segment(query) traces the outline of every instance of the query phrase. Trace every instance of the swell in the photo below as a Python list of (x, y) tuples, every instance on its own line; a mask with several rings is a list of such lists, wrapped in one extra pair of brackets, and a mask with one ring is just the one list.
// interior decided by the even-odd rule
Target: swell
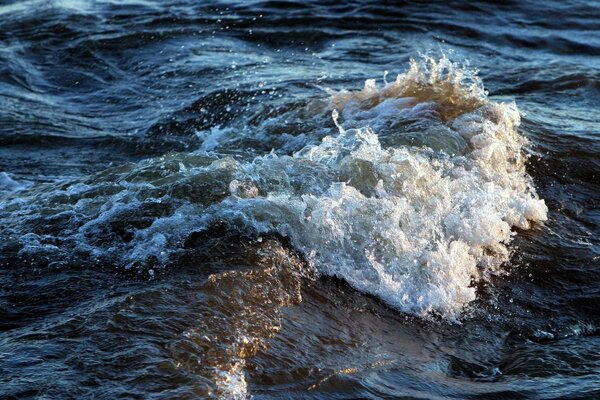
[(500, 89), (494, 93), (498, 95), (509, 95), (539, 93), (553, 93), (559, 91), (569, 91), (591, 89), (592, 92), (597, 92), (600, 88), (600, 75), (591, 73), (577, 72), (579, 73), (571, 73), (552, 78), (542, 79), (530, 79), (519, 83), (509, 88)]
[[(210, 32), (227, 30), (229, 35), (251, 43), (260, 43), (275, 48), (285, 45), (295, 49), (308, 45), (322, 48), (333, 40), (348, 38), (351, 32), (376, 33), (375, 25), (386, 31), (399, 31), (406, 33), (426, 33), (432, 30), (449, 38), (482, 38), (501, 47), (541, 49), (556, 54), (597, 54), (597, 42), (585, 42), (571, 38), (587, 31), (592, 31), (597, 27), (596, 8), (587, 4), (574, 4), (567, 7), (557, 2), (547, 6), (550, 15), (560, 9), (561, 19), (543, 17), (547, 9), (543, 5), (474, 3), (469, 5), (455, 4), (449, 7), (444, 2), (432, 2), (425, 12), (418, 2), (409, 1), (396, 4), (378, 1), (358, 2), (343, 5), (320, 1), (311, 1), (302, 6), (285, 2), (268, 2), (224, 5), (217, 2), (196, 7), (176, 6), (170, 8), (167, 17), (160, 6), (150, 4), (134, 6), (107, 4), (77, 8), (43, 6), (42, 2), (33, 2), (33, 7), (38, 7), (35, 15), (13, 11), (3, 24), (5, 35), (58, 46), (68, 40), (78, 47), (93, 47), (100, 51), (114, 49), (117, 42), (120, 48), (130, 49), (148, 46), (158, 41), (167, 41), (198, 34), (197, 27)], [(550, 32), (572, 33), (571, 37), (553, 34), (550, 38), (543, 34), (533, 35), (527, 26)], [(503, 29), (503, 20), (510, 18), (518, 34), (508, 33)], [(279, 32), (286, 27), (287, 42), (271, 32)], [(107, 16), (104, 20), (97, 18), (98, 13)], [(431, 27), (425, 28), (432, 20), (437, 22)], [(132, 25), (138, 31), (129, 33)], [(94, 33), (93, 38), (89, 38), (90, 31)], [(395, 32), (389, 38), (395, 38)], [(474, 23), (483, 20), (482, 24)]]

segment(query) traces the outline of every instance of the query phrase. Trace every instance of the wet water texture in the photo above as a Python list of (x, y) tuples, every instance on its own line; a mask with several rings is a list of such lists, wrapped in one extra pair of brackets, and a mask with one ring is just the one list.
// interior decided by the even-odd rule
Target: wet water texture
[(594, 1), (485, 2), (285, 1), (126, 1), (32, 0), (0, 3), (0, 398), (291, 399), (591, 399), (600, 398), (600, 6)]

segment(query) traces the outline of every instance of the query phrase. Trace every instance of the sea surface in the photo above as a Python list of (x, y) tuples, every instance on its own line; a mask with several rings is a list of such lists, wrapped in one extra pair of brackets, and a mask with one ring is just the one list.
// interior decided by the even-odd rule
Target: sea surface
[(600, 3), (596, 1), (314, 1), (0, 0), (0, 399), (600, 399)]

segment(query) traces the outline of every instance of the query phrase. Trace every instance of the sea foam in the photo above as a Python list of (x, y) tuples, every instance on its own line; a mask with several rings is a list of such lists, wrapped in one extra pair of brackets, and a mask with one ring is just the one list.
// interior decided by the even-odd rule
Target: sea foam
[[(321, 113), (333, 117), (339, 132), (290, 155), (265, 154), (249, 162), (199, 151), (169, 155), (107, 170), (79, 183), (31, 192), (31, 198), (6, 202), (0, 211), (20, 220), (22, 226), (10, 231), (21, 245), (20, 255), (27, 258), (38, 249), (64, 251), (66, 256), (119, 264), (129, 268), (169, 264), (191, 234), (222, 222), (246, 235), (278, 234), (287, 238), (318, 274), (339, 277), (359, 291), (373, 295), (400, 311), (424, 316), (434, 312), (454, 319), (476, 296), (475, 283), (507, 261), (513, 228), (527, 229), (546, 219), (547, 207), (537, 196), (526, 170), (525, 138), (518, 133), (520, 115), (514, 102), (500, 103), (488, 98), (476, 73), (443, 57), (438, 60), (426, 57), (411, 63), (408, 71), (380, 87), (370, 79), (361, 91), (330, 91), (332, 97)], [(41, 208), (48, 221), (40, 225), (37, 211)], [(43, 226), (37, 231), (27, 225)]]
[[(474, 282), (506, 260), (513, 227), (528, 229), (532, 223), (546, 220), (547, 207), (536, 195), (526, 171), (523, 150), (526, 139), (518, 134), (519, 114), (515, 103), (498, 103), (488, 99), (479, 80), (474, 73), (443, 58), (438, 61), (426, 58), (420, 62), (413, 61), (408, 72), (380, 89), (370, 80), (360, 92), (332, 92), (331, 107), (340, 131), (337, 135), (325, 137), (320, 145), (305, 148), (291, 157), (264, 156), (239, 167), (245, 176), (243, 185), (250, 188), (241, 193), (239, 179), (231, 187), (231, 196), (210, 208), (210, 215), (262, 233), (275, 231), (289, 238), (318, 272), (343, 279), (356, 289), (376, 296), (393, 307), (406, 312), (421, 315), (434, 311), (450, 317), (457, 315), (467, 303), (475, 299)], [(417, 119), (425, 143), (433, 138), (438, 150), (427, 145), (383, 147), (377, 131), (387, 130), (387, 137), (403, 134)], [(338, 109), (346, 124), (357, 128), (346, 129), (338, 122)]]

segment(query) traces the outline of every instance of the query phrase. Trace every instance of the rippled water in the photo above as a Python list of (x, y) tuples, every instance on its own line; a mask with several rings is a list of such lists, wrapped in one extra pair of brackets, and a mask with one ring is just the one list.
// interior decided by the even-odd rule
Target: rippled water
[(0, 4), (0, 398), (394, 398), (567, 399), (600, 397), (600, 114), (600, 5), (595, 1), (494, 2), (274, 1), (203, 2), (32, 0)]

